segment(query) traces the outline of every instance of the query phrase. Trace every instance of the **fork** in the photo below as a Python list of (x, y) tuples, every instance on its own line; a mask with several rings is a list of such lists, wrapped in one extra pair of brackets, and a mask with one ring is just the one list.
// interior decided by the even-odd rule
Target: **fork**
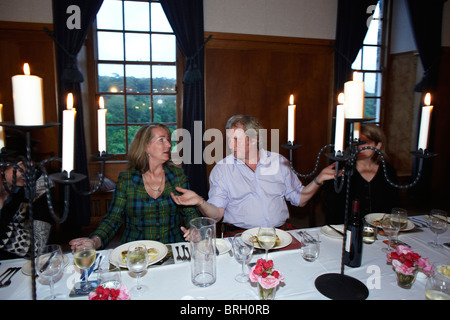
[[(7, 277), (4, 277), (2, 281), (0, 283), (0, 288), (6, 287), (10, 285), (11, 283), (11, 278), (22, 268), (20, 267), (15, 267), (17, 268), (12, 268), (12, 270)], [(6, 279), (7, 279), (4, 283), (2, 282)]]
[(302, 236), (303, 236), (303, 238), (307, 241), (305, 242), (314, 243), (320, 243), (320, 241), (318, 241), (315, 239), (309, 234), (305, 231), (298, 231), (298, 234)]
[(179, 246), (174, 247), (176, 248), (178, 254), (176, 258), (176, 260), (182, 260), (182, 259), (179, 252)]
[(188, 259), (186, 255), (185, 250), (186, 249), (185, 245), (183, 245), (181, 246), (183, 251), (183, 255), (182, 260), (185, 261)]
[[(4, 271), (0, 276), (0, 278), (4, 277), (5, 275), (9, 274), (9, 272), (13, 269), (15, 268), (12, 267), (10, 267)], [(0, 282), (1, 284), (1, 280)]]

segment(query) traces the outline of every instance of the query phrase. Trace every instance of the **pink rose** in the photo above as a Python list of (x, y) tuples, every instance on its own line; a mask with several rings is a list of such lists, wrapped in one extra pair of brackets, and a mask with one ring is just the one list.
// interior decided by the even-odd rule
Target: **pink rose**
[(434, 271), (434, 266), (431, 264), (429, 262), (427, 258), (420, 258), (416, 263), (418, 267), (419, 267), (421, 271), (428, 275), (432, 274)]
[(279, 285), (280, 281), (280, 279), (276, 278), (271, 275), (268, 276), (264, 278), (260, 277), (258, 280), (259, 284), (265, 289), (268, 289), (273, 288)]

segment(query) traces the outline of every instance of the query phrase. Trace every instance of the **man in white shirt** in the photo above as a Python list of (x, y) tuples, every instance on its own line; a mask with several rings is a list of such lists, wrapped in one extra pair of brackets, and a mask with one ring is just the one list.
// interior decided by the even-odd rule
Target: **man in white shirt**
[(289, 217), (289, 213), (286, 200), (296, 206), (304, 206), (319, 189), (325, 180), (334, 179), (335, 171), (333, 164), (323, 169), (313, 182), (304, 187), (295, 173), (291, 170), (289, 161), (282, 155), (262, 149), (259, 145), (259, 130), (263, 129), (258, 120), (252, 116), (244, 115), (235, 115), (227, 121), (226, 129), (228, 146), (232, 153), (217, 163), (210, 175), (210, 187), (208, 202), (191, 190), (176, 188), (181, 195), (172, 195), (173, 200), (180, 205), (194, 205), (198, 207), (202, 214), (235, 227), (239, 229), (248, 229), (263, 226), (280, 227), (284, 225)]

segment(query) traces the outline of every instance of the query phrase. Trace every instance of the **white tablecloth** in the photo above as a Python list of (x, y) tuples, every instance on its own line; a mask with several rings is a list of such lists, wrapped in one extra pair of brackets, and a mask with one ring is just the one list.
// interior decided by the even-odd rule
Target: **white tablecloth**
[[(244, 300), (257, 299), (256, 288), (249, 283), (239, 283), (234, 280), (235, 275), (240, 272), (242, 266), (226, 253), (217, 257), (217, 281), (209, 287), (203, 288), (194, 286), (191, 281), (190, 270), (190, 262), (186, 262), (152, 267), (142, 278), (141, 282), (150, 288), (144, 296), (136, 299), (177, 300), (183, 299)], [(341, 265), (342, 241), (320, 234), (320, 227), (305, 230), (309, 232), (319, 232), (321, 243), (320, 257), (315, 262), (307, 262), (302, 259), (299, 249), (286, 251), (278, 251), (270, 252), (269, 258), (273, 260), (275, 267), (283, 272), (285, 281), (276, 294), (276, 299), (285, 300), (308, 299), (319, 300), (328, 299), (315, 288), (315, 279), (319, 276), (326, 273), (339, 273)], [(426, 277), (420, 273), (413, 287), (408, 290), (398, 287), (395, 274), (391, 266), (386, 264), (386, 254), (380, 250), (387, 245), (383, 241), (385, 237), (379, 236), (377, 241), (370, 245), (364, 243), (362, 265), (358, 268), (345, 267), (344, 273), (359, 280), (366, 285), (369, 290), (368, 299), (374, 300), (381, 299), (401, 299), (424, 300)], [(446, 247), (435, 249), (426, 244), (433, 239), (433, 234), (428, 227), (419, 232), (413, 232), (400, 234), (399, 239), (410, 245), (415, 251), (424, 257), (428, 257), (430, 262), (450, 264), (450, 249)], [(32, 284), (31, 277), (20, 272), (13, 277), (11, 286), (4, 288), (0, 288), (0, 300), (18, 300), (32, 299)], [(68, 300), (87, 300), (86, 296), (73, 298), (69, 298), (69, 293), (75, 282), (79, 282), (80, 274), (72, 262), (72, 254), (68, 254), (69, 262), (65, 269), (63, 276), (55, 283), (55, 292), (64, 294)], [(14, 259), (1, 261), (0, 274), (11, 266), (15, 267), (24, 265), (26, 261), (22, 259)], [(40, 300), (49, 295), (49, 285), (44, 285), (38, 277), (36, 287), (37, 299)], [(126, 271), (121, 271), (122, 282), (130, 289), (137, 281)], [(450, 242), (450, 229), (439, 237), (440, 242)], [(105, 250), (99, 252), (107, 257), (112, 250)], [(300, 239), (296, 231), (290, 231), (293, 237)], [(253, 261), (264, 256), (255, 255)], [(90, 276), (95, 278), (95, 273)]]

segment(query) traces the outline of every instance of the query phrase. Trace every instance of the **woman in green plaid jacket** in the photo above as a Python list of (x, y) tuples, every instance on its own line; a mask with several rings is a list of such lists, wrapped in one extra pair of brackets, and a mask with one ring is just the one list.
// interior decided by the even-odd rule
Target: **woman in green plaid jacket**
[(188, 188), (187, 178), (182, 169), (173, 165), (170, 161), (170, 154), (171, 146), (170, 133), (167, 127), (161, 124), (150, 124), (139, 129), (129, 149), (128, 170), (120, 173), (113, 197), (107, 213), (95, 231), (87, 238), (79, 238), (71, 240), (69, 244), (74, 247), (85, 241), (93, 241), (97, 249), (104, 248), (115, 235), (118, 229), (124, 224), (125, 228), (121, 239), (122, 243), (138, 240), (155, 240), (164, 243), (170, 243), (182, 241), (183, 237), (187, 239), (190, 231), (181, 225), (188, 226), (190, 220), (199, 216), (196, 207), (177, 206), (172, 199), (170, 194), (176, 192), (175, 187)]

